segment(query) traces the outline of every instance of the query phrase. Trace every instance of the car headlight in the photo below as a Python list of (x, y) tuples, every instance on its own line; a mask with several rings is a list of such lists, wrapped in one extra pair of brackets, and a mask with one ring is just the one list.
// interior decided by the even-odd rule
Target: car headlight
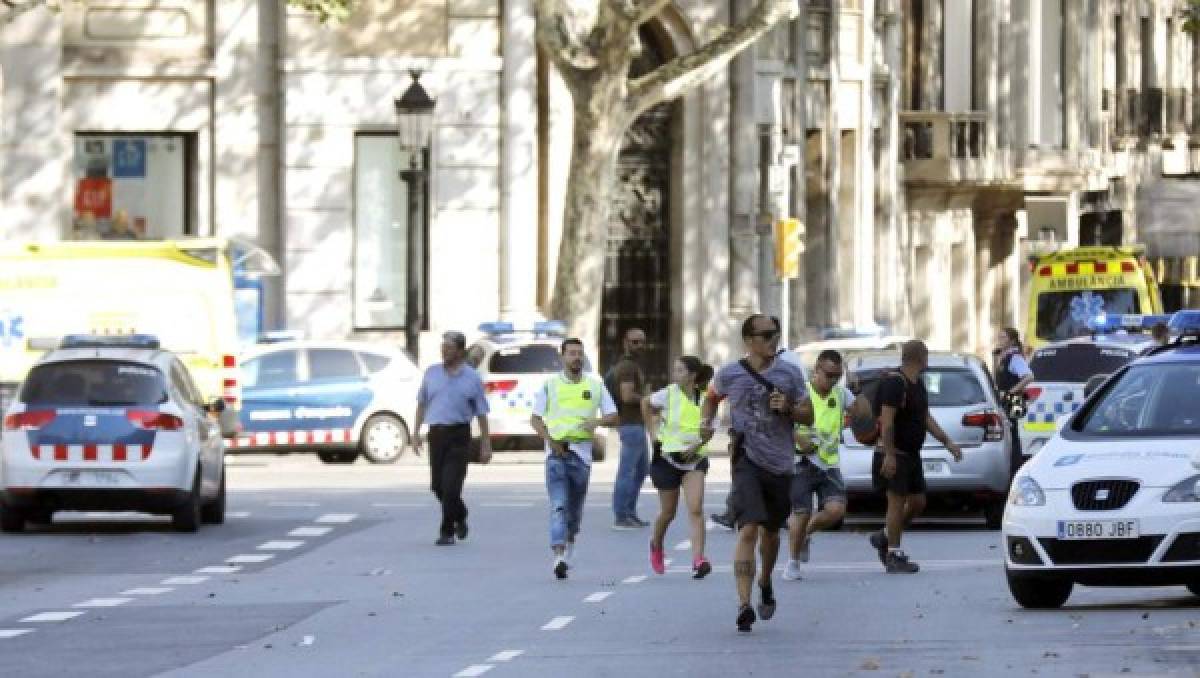
[(1045, 494), (1037, 482), (1029, 476), (1019, 476), (1016, 480), (1013, 487), (1010, 498), (1010, 504), (1017, 506), (1043, 506), (1046, 502)]
[(1163, 502), (1200, 502), (1200, 474), (1189, 478), (1177, 484), (1166, 493), (1163, 498)]

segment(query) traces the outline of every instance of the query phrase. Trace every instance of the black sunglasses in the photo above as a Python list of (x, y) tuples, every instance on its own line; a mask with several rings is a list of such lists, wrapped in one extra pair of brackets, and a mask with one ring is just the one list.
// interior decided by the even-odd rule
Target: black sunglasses
[(747, 334), (748, 337), (759, 337), (765, 340), (770, 340), (778, 337), (780, 334), (779, 330), (771, 329), (773, 330), (767, 330), (753, 331)]

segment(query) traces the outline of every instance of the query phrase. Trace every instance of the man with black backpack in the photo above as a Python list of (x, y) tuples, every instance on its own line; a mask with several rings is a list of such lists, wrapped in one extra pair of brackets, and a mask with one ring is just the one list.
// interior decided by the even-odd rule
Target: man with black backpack
[(874, 404), (879, 409), (880, 443), (875, 451), (872, 466), (873, 483), (877, 491), (886, 492), (887, 506), (885, 529), (871, 534), (869, 539), (888, 573), (916, 573), (919, 569), (900, 548), (903, 529), (924, 511), (926, 486), (920, 454), (927, 432), (944, 445), (956, 462), (962, 460), (962, 452), (959, 446), (947, 436), (930, 413), (927, 393), (922, 376), (928, 365), (929, 351), (921, 340), (910, 340), (902, 345), (900, 371), (883, 375), (878, 390), (878, 402)]
[(717, 373), (705, 398), (702, 416), (702, 438), (706, 441), (712, 436), (717, 408), (722, 400), (729, 399), (731, 423), (731, 462), (735, 520), (738, 532), (733, 565), (739, 601), (736, 623), (739, 631), (749, 632), (757, 618), (750, 603), (756, 568), (755, 555), (761, 541), (760, 600), (757, 615), (766, 621), (773, 616), (776, 606), (771, 579), (780, 544), (780, 532), (791, 512), (790, 491), (794, 460), (793, 424), (810, 425), (814, 419), (804, 376), (798, 367), (776, 357), (781, 330), (779, 319), (755, 313), (743, 322), (741, 334), (748, 353), (744, 359), (724, 365)]

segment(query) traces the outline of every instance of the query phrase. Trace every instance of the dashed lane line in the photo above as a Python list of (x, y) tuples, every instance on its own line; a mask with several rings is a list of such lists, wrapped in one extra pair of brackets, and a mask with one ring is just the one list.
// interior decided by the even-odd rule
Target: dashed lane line
[(236, 565), (215, 565), (213, 566), (207, 566), (194, 570), (194, 573), (199, 574), (232, 574), (241, 570), (242, 568)]
[(588, 603), (598, 603), (603, 601), (614, 593), (610, 591), (604, 591), (602, 592), (595, 592), (586, 597), (583, 602)]
[(321, 505), (316, 502), (288, 501), (274, 501), (268, 502), (268, 506), (277, 507), (288, 507), (311, 508), (318, 507)]
[(262, 563), (275, 557), (275, 554), (240, 554), (227, 558), (225, 562), (232, 564), (253, 564)]
[(563, 629), (573, 621), (575, 617), (573, 616), (557, 616), (541, 627), (541, 630), (548, 631), (557, 631)]
[(289, 532), (287, 536), (300, 537), (318, 537), (323, 536), (332, 531), (332, 527), (306, 526), (294, 529)]
[(535, 504), (531, 502), (486, 502), (481, 504), (481, 507), (486, 508), (532, 508)]
[(376, 502), (371, 504), (371, 507), (376, 508), (425, 508), (433, 505), (432, 502)]
[(630, 584), (635, 584), (640, 583), (646, 580), (648, 578), (644, 575), (638, 575), (625, 578), (621, 583)]
[(247, 511), (236, 511), (234, 512), (226, 512), (226, 518), (247, 518), (251, 516), (251, 512)]
[(495, 666), (486, 664), (478, 664), (470, 666), (455, 674), (454, 674), (453, 678), (473, 678), (484, 674), (491, 670)]
[(35, 629), (0, 629), (0, 639), (6, 639), (15, 638), (33, 632)]
[(343, 524), (348, 523), (354, 520), (359, 516), (355, 513), (332, 513), (319, 516), (314, 522), (325, 524)]
[(84, 611), (54, 611), (50, 612), (45, 612), (33, 615), (19, 620), (22, 623), (38, 623), (59, 622), (69, 620), (83, 615)]
[(171, 592), (175, 589), (171, 587), (140, 587), (136, 588), (132, 588), (121, 592), (121, 595), (130, 596), (128, 595), (139, 596), (159, 595)]
[(691, 550), (692, 545), (690, 540), (683, 540), (674, 547), (675, 550), (682, 551)]
[(273, 540), (261, 544), (256, 547), (259, 550), (278, 551), (291, 550), (303, 546), (306, 542), (302, 540)]
[(491, 662), (507, 662), (525, 653), (523, 650), (506, 650), (497, 653), (485, 661)]
[(75, 608), (102, 608), (115, 607), (123, 605), (133, 601), (133, 598), (123, 597), (113, 597), (109, 598), (95, 598), (72, 605)]
[(159, 583), (165, 586), (192, 585), (201, 583), (208, 580), (209, 576), (193, 575), (169, 577)]

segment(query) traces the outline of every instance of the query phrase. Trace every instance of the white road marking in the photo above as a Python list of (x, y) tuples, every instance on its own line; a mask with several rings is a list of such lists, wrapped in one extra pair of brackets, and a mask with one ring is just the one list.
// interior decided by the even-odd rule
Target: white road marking
[(631, 576), (624, 579), (622, 583), (630, 584), (634, 584), (643, 582), (647, 577), (643, 575), (638, 575), (636, 576)]
[(6, 639), (13, 638), (33, 632), (35, 629), (0, 629), (0, 639)]
[(424, 508), (433, 504), (430, 502), (414, 502), (406, 503), (384, 502), (371, 503), (372, 508)]
[(1161, 648), (1163, 651), (1174, 652), (1186, 652), (1190, 653), (1195, 652), (1200, 652), (1200, 645), (1168, 645)]
[(269, 506), (278, 507), (317, 507), (321, 505), (316, 502), (285, 501), (274, 501), (268, 503)]
[(485, 661), (491, 662), (507, 662), (519, 656), (525, 652), (522, 650), (506, 650), (497, 653)]
[(318, 523), (333, 524), (343, 524), (348, 523), (354, 520), (358, 517), (358, 514), (352, 513), (334, 513), (321, 515), (314, 522)]
[(237, 564), (249, 564), (262, 563), (275, 557), (275, 554), (241, 554), (227, 558), (226, 563)]
[(177, 576), (166, 579), (159, 583), (165, 586), (187, 585), (198, 584), (208, 580), (209, 576)]
[(670, 558), (668, 558), (664, 560), (664, 565), (668, 567), (671, 566), (674, 561)]
[(288, 536), (301, 537), (319, 537), (329, 533), (334, 528), (328, 527), (307, 526), (294, 529), (288, 533)]
[(71, 606), (75, 608), (92, 608), (115, 607), (131, 602), (133, 598), (120, 597), (118, 598), (94, 598)]
[(194, 570), (195, 573), (200, 574), (230, 574), (238, 572), (242, 569), (240, 566), (230, 565), (218, 565), (214, 566), (207, 566)]
[(260, 550), (273, 550), (277, 551), (284, 550), (291, 550), (303, 546), (306, 542), (302, 540), (277, 540), (273, 541), (269, 541), (258, 546), (256, 548)]
[(575, 616), (559, 616), (554, 618), (542, 627), (541, 630), (550, 631), (555, 631), (560, 630), (567, 626), (574, 620)]
[(44, 612), (21, 619), (20, 622), (27, 623), (60, 622), (75, 618), (84, 614), (82, 611), (56, 611), (54, 612)]
[(588, 603), (597, 603), (601, 602), (614, 593), (610, 591), (604, 591), (602, 592), (595, 592), (586, 597), (583, 602)]
[(455, 674), (454, 674), (453, 678), (473, 678), (484, 674), (494, 668), (492, 665), (484, 664), (478, 664), (470, 666)]
[(485, 508), (529, 508), (535, 505), (531, 502), (495, 502), (493, 503), (482, 503), (481, 506)]
[(676, 551), (677, 550), (681, 551), (690, 550), (692, 545), (690, 540), (683, 540), (674, 547)]
[(238, 511), (234, 512), (226, 512), (225, 516), (228, 518), (247, 518), (251, 516), (251, 512), (245, 511)]
[(161, 595), (175, 590), (171, 587), (140, 587), (126, 590), (121, 592), (121, 595), (131, 595), (135, 596), (144, 595)]

